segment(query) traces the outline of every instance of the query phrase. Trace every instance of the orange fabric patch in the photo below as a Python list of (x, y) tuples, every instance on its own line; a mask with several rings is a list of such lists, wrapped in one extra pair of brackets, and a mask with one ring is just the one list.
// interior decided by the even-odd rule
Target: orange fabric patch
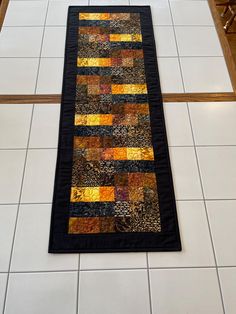
[(69, 220), (69, 224), (68, 233), (71, 234), (89, 234), (115, 232), (115, 221), (114, 217), (71, 217)]
[(114, 149), (113, 147), (114, 156), (114, 160), (127, 160), (127, 148), (125, 147), (115, 147)]
[(107, 187), (102, 187), (98, 188), (100, 189), (100, 200), (101, 202), (105, 202), (114, 201), (115, 200), (114, 187), (106, 186)]
[(87, 26), (83, 26), (79, 27), (79, 34), (99, 34), (101, 32), (101, 28), (100, 27), (92, 26), (94, 27), (90, 26), (89, 27)]
[(101, 159), (104, 160), (113, 160), (114, 157), (113, 148), (107, 148), (103, 149), (101, 156)]
[(74, 148), (97, 148), (101, 147), (101, 138), (99, 137), (92, 137), (94, 136), (88, 137), (79, 137), (75, 136), (74, 139)]
[(90, 218), (84, 217), (71, 217), (69, 220), (69, 234), (74, 234), (93, 233), (99, 233), (100, 231), (100, 224), (99, 217), (88, 217)]
[(100, 125), (112, 125), (113, 119), (113, 115), (111, 114), (100, 114)]

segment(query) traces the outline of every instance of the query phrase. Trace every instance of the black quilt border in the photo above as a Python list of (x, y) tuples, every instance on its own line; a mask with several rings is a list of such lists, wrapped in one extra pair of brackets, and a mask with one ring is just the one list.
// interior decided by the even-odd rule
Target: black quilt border
[[(158, 68), (150, 6), (70, 6), (68, 12), (66, 43), (63, 80), (59, 134), (57, 162), (55, 178), (51, 222), (49, 246), (49, 253), (115, 252), (170, 251), (181, 251), (181, 246), (173, 184), (167, 140)], [(162, 231), (159, 233), (118, 233), (70, 235), (68, 231), (69, 207), (72, 165), (74, 118), (74, 108), (76, 92), (76, 80), (77, 68), (76, 64), (77, 54), (77, 36), (79, 23), (78, 16), (79, 12), (102, 13), (140, 13), (143, 42), (144, 59), (150, 109), (150, 113), (155, 159), (157, 160), (156, 167)]]

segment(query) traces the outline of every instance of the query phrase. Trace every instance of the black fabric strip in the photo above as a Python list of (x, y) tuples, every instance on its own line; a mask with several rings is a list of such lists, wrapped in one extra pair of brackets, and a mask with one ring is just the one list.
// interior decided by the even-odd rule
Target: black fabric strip
[(79, 127), (75, 127), (74, 131), (74, 135), (77, 136), (112, 136), (113, 132), (113, 127), (111, 126), (106, 126), (101, 129), (99, 126), (77, 126)]
[(114, 202), (91, 202), (87, 203), (85, 202), (81, 202), (79, 203), (71, 203), (70, 208), (70, 216), (73, 217), (87, 217), (106, 216), (113, 216), (114, 214)]

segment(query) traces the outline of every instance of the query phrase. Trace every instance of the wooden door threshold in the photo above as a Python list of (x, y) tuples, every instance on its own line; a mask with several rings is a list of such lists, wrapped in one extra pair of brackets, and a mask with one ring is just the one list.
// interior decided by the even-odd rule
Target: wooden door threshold
[[(236, 101), (236, 94), (233, 92), (227, 92), (223, 93), (165, 93), (162, 95), (163, 99), (163, 102), (219, 102), (232, 101)], [(31, 94), (33, 95), (0, 95), (0, 104), (61, 104), (61, 94), (53, 94), (37, 95)]]

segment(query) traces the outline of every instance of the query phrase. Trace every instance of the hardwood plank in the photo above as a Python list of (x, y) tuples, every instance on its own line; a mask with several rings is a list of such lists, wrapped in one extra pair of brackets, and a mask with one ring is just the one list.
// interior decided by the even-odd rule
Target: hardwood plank
[(224, 30), (223, 27), (222, 20), (218, 12), (216, 5), (215, 0), (208, 0), (208, 2), (213, 18), (215, 25), (219, 38), (222, 48), (225, 59), (228, 69), (232, 85), (234, 92), (236, 92), (236, 62), (233, 56), (233, 54), (228, 40)]
[(236, 94), (233, 92), (226, 92), (224, 93), (175, 93), (177, 94), (171, 93), (164, 93), (163, 96), (163, 101), (166, 102), (215, 102), (232, 101), (236, 101)]
[(4, 20), (5, 16), (9, 2), (9, 0), (1, 0), (0, 7), (0, 32), (2, 27)]
[(43, 103), (47, 104), (60, 103), (61, 101), (61, 95), (59, 94), (51, 94), (37, 95), (33, 94), (31, 95), (0, 95), (0, 103), (3, 104), (30, 104)]
[[(232, 92), (228, 92), (226, 93), (166, 93), (162, 94), (164, 102), (215, 102), (232, 101), (236, 101), (236, 94)], [(0, 104), (60, 104), (61, 100), (61, 94), (52, 94), (44, 95), (0, 95)]]

